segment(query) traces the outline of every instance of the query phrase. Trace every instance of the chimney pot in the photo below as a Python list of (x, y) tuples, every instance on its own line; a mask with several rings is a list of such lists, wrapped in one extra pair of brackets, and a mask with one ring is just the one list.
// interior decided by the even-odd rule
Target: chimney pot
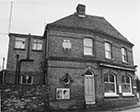
[(77, 8), (76, 9), (78, 16), (83, 17), (85, 17), (85, 8), (86, 6), (82, 4), (78, 4)]

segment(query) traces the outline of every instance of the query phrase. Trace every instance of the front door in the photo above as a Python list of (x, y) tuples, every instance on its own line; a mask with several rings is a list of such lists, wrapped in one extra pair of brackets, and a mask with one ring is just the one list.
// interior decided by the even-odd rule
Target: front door
[(95, 88), (94, 75), (93, 74), (91, 75), (85, 74), (85, 98), (86, 104), (95, 104)]

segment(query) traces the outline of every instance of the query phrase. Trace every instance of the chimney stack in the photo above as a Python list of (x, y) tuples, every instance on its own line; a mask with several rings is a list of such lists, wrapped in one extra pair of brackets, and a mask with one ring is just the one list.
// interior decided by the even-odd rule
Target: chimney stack
[(85, 17), (85, 8), (86, 6), (82, 4), (78, 4), (77, 8), (76, 9), (78, 16), (83, 17)]

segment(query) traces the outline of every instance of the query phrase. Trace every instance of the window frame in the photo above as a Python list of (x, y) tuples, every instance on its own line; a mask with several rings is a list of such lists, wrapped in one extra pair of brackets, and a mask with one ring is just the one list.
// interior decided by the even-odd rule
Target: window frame
[[(23, 84), (32, 85), (33, 83), (33, 76), (29, 75), (22, 75), (21, 78), (20, 83)], [(27, 80), (26, 78), (26, 83), (23, 83), (23, 77), (27, 78), (25, 77), (28, 77), (26, 76), (31, 77), (31, 83), (28, 83)]]
[[(93, 39), (89, 37), (85, 37), (84, 39), (83, 37), (83, 54), (86, 56), (94, 56), (95, 54), (95, 52), (94, 49), (95, 51), (94, 46), (94, 39)], [(91, 44), (91, 46), (86, 44), (85, 40), (87, 39), (90, 40)], [(87, 49), (91, 49), (93, 51), (89, 53), (90, 52), (86, 53), (88, 52), (85, 52), (86, 47)]]
[[(113, 58), (112, 51), (112, 44), (110, 42), (106, 41), (104, 44), (105, 56), (106, 59), (112, 59)], [(109, 58), (107, 54), (111, 55), (110, 56)], [(109, 47), (109, 49), (106, 48)], [(108, 45), (110, 46), (105, 46)]]
[[(122, 46), (121, 51), (122, 62), (127, 63), (128, 61), (128, 59), (127, 48), (123, 47)], [(125, 58), (126, 58), (126, 59), (125, 60)]]
[[(32, 39), (32, 50), (35, 51), (42, 51), (43, 47), (43, 43), (42, 39)], [(41, 44), (41, 49), (39, 49), (39, 47)], [(35, 49), (34, 47), (35, 45)]]
[[(14, 47), (15, 49), (19, 49), (24, 50), (26, 46), (26, 38), (24, 37), (15, 37)], [(21, 47), (21, 45), (19, 46), (18, 44), (24, 44), (22, 46), (24, 47)], [(22, 40), (23, 39), (25, 40)], [(23, 43), (23, 42), (24, 42), (25, 43)]]
[[(105, 87), (105, 83), (108, 83), (111, 84), (109, 83), (114, 84), (114, 91), (116, 92), (112, 92), (108, 93), (110, 92), (105, 92), (105, 88), (104, 90), (104, 97), (115, 97), (119, 96), (117, 93), (117, 76), (113, 73), (108, 73), (104, 74), (104, 79), (106, 74), (107, 76), (108, 80), (107, 78), (108, 81), (105, 82), (104, 80), (104, 87)], [(114, 81), (115, 82), (111, 82), (109, 78), (110, 78), (110, 75), (113, 75)]]
[[(122, 88), (122, 95), (125, 96), (133, 96), (133, 91), (132, 84), (132, 80), (131, 76), (127, 75), (123, 75), (122, 78), (125, 77), (125, 83), (124, 81), (123, 83), (121, 78)], [(123, 85), (128, 85), (128, 83), (126, 83), (126, 77), (129, 77), (129, 80), (130, 92), (123, 92)]]

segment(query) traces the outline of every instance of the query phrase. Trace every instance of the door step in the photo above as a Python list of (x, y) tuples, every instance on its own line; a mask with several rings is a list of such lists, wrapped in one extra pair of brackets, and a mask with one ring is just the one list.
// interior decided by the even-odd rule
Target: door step
[(96, 108), (95, 107), (97, 106), (94, 104), (86, 104), (86, 109)]

